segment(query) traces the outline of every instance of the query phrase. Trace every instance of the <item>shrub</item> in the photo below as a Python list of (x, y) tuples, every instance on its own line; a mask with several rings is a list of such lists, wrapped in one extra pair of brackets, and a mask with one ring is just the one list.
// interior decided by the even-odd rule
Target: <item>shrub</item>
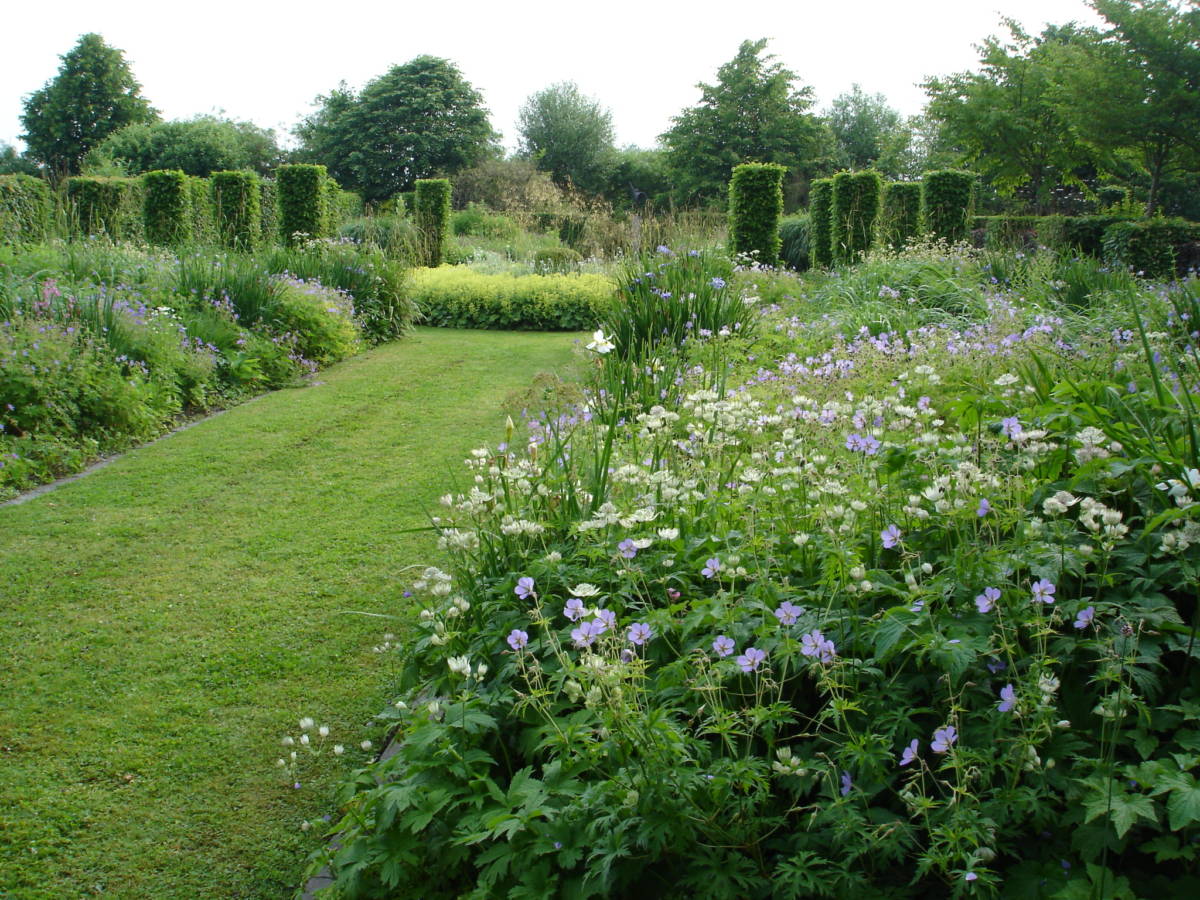
[(451, 232), (457, 236), (477, 236), (507, 240), (515, 239), (521, 230), (518, 224), (507, 216), (494, 213), (481, 204), (470, 203), (466, 208), (453, 213), (451, 221)]
[(832, 179), (817, 179), (812, 182), (810, 193), (810, 255), (813, 266), (817, 268), (828, 268), (833, 263), (832, 244)]
[(909, 245), (920, 234), (921, 200), (921, 182), (889, 182), (884, 186), (880, 222), (880, 241), (886, 247), (891, 247), (899, 250)]
[(536, 250), (534, 256), (534, 267), (540, 271), (547, 272), (566, 272), (577, 268), (582, 261), (582, 256), (576, 251), (568, 247), (547, 247)]
[(419, 244), (419, 235), (414, 223), (410, 219), (389, 215), (377, 215), (352, 220), (342, 225), (339, 231), (340, 237), (362, 244), (371, 245), (381, 250), (391, 258), (412, 260), (416, 258)]
[(975, 176), (969, 172), (953, 170), (942, 170), (926, 174), (922, 183), (921, 212), (924, 230), (936, 239), (942, 239), (952, 243), (965, 240), (970, 219)]
[(64, 182), (64, 209), (70, 234), (81, 236), (103, 235), (113, 240), (135, 239), (141, 236), (143, 215), (140, 180), (126, 178), (74, 176)]
[(191, 193), (187, 175), (179, 170), (161, 170), (147, 173), (142, 177), (144, 198), (144, 231), (146, 239), (150, 243), (170, 246), (189, 241), (193, 236), (193, 225)]
[(251, 250), (260, 243), (262, 232), (261, 191), (260, 179), (256, 173), (244, 171), (214, 172), (209, 179), (215, 231), (221, 244), (232, 249)]
[(299, 240), (318, 239), (325, 236), (329, 219), (326, 169), (323, 165), (282, 165), (276, 171), (276, 187), (279, 227), (284, 244), (291, 245)]
[(425, 266), (436, 267), (442, 264), (445, 246), (449, 237), (451, 202), (451, 185), (448, 179), (418, 179), (415, 184), (414, 205), (414, 219), (421, 236), (421, 261)]
[(852, 263), (860, 261), (871, 248), (879, 212), (882, 181), (878, 172), (868, 170), (861, 172), (841, 172), (834, 177), (832, 185), (831, 206), (831, 246), (835, 261), (839, 263)]
[(0, 175), (0, 244), (12, 244), (29, 243), (44, 240), (49, 230), (53, 205), (52, 193), (45, 179), (23, 174)]
[(336, 234), (343, 224), (352, 219), (363, 216), (364, 206), (362, 196), (354, 192), (341, 189), (333, 179), (329, 178), (325, 181), (327, 198), (326, 203), (328, 218), (326, 229), (324, 232), (325, 236)]
[(1037, 246), (1044, 217), (1038, 216), (1011, 216), (995, 216), (977, 217), (975, 221), (983, 228), (983, 246), (992, 250), (1009, 249), (1027, 250)]
[(210, 185), (207, 177), (189, 176), (188, 185), (191, 205), (193, 238), (197, 243), (210, 246), (218, 243), (215, 215)]
[(278, 243), (281, 238), (278, 211), (278, 193), (276, 181), (264, 177), (259, 183), (262, 236), (262, 243), (269, 245)]
[(1200, 240), (1200, 226), (1180, 219), (1157, 219), (1146, 221), (1123, 221), (1110, 225), (1104, 233), (1103, 242), (1105, 259), (1111, 264), (1127, 267), (1150, 278), (1170, 278), (1182, 273), (1197, 262), (1196, 242)]
[(348, 294), (315, 281), (305, 281), (290, 274), (274, 276), (282, 287), (270, 318), (270, 323), (278, 333), (289, 336), (291, 345), (302, 359), (322, 366), (336, 362), (355, 353), (359, 347), (360, 335), (353, 318), (353, 300)]
[(774, 266), (778, 263), (780, 247), (779, 222), (783, 209), (782, 181), (787, 168), (778, 164), (746, 163), (735, 167), (729, 185), (729, 250), (735, 256), (746, 255), (763, 266)]
[(810, 266), (810, 236), (811, 222), (809, 214), (798, 214), (782, 219), (780, 223), (780, 254), (782, 262), (789, 268), (798, 271), (806, 271)]
[(552, 274), (536, 275), (484, 274), (457, 267), (443, 267), (436, 269), (417, 269), (412, 276), (411, 293), (426, 323), (435, 326), (467, 328), (574, 331), (593, 328), (612, 304), (613, 283), (600, 275)]
[(1092, 215), (1075, 217), (1061, 217), (1061, 229), (1058, 234), (1058, 240), (1052, 243), (1048, 240), (1044, 242), (1050, 246), (1066, 248), (1077, 248), (1080, 252), (1096, 258), (1103, 258), (1105, 254), (1104, 245), (1104, 234), (1109, 227), (1119, 222), (1129, 221), (1128, 216), (1114, 215)]

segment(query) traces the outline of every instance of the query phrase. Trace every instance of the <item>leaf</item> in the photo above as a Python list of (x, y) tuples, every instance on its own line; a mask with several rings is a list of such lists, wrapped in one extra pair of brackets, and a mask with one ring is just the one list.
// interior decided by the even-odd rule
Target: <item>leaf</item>
[(1182, 847), (1179, 838), (1175, 835), (1164, 834), (1157, 837), (1140, 845), (1138, 849), (1142, 852), (1154, 854), (1155, 862), (1160, 863), (1178, 860), (1192, 860), (1196, 858), (1196, 850), (1192, 847)]
[(1181, 773), (1170, 793), (1167, 804), (1169, 826), (1172, 831), (1177, 831), (1194, 822), (1200, 821), (1200, 786), (1190, 773)]
[(1086, 815), (1085, 823), (1106, 815), (1112, 823), (1118, 838), (1123, 838), (1133, 825), (1140, 818), (1157, 823), (1156, 807), (1151, 798), (1140, 794), (1129, 794), (1122, 785), (1118, 791), (1115, 784), (1111, 799), (1103, 792), (1098, 792), (1093, 800), (1085, 804)]

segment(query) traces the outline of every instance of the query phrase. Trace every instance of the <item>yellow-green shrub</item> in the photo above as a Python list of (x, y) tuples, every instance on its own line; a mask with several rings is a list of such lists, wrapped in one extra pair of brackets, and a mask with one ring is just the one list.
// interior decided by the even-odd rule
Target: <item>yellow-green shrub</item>
[(458, 267), (415, 269), (411, 281), (412, 295), (428, 325), (467, 328), (539, 330), (583, 330), (592, 328), (612, 301), (615, 285), (607, 277), (591, 274), (557, 274), (535, 275), (485, 274)]

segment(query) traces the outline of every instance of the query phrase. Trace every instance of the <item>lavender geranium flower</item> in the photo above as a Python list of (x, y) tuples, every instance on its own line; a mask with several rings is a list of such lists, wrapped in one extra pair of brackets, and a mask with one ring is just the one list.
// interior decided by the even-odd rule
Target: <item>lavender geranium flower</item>
[(1092, 625), (1095, 614), (1095, 608), (1089, 605), (1078, 612), (1075, 620), (1073, 624), (1074, 628), (1082, 630)]
[(815, 630), (802, 636), (801, 643), (801, 653), (805, 656), (818, 658), (820, 662), (827, 664), (832, 662), (836, 655), (836, 649), (834, 643), (826, 638), (819, 630)]
[(748, 673), (755, 671), (758, 667), (765, 659), (766, 655), (765, 651), (752, 647), (746, 649), (745, 653), (737, 657), (736, 661), (743, 672)]
[(701, 569), (701, 574), (710, 579), (715, 578), (717, 574), (722, 568), (720, 560), (716, 557), (712, 557), (707, 560), (705, 566)]
[(528, 636), (527, 632), (517, 629), (513, 629), (507, 637), (507, 642), (514, 651), (519, 651), (525, 648), (528, 643)]
[(518, 579), (514, 592), (522, 600), (528, 599), (534, 592), (535, 582), (532, 577), (525, 576)]
[(607, 626), (601, 621), (597, 619), (593, 619), (572, 630), (570, 635), (575, 646), (581, 649), (590, 647), (594, 640), (607, 630)]
[(899, 544), (902, 533), (896, 524), (890, 524), (880, 534), (882, 545), (885, 549), (890, 549), (895, 547)]
[(1012, 416), (1003, 419), (1001, 423), (1001, 430), (1003, 434), (1011, 439), (1017, 437), (1023, 433), (1023, 427), (1016, 416)]
[(636, 645), (641, 646), (653, 638), (653, 630), (648, 623), (636, 622), (629, 626), (627, 630), (627, 639), (632, 643)]
[(587, 613), (587, 608), (584, 606), (583, 601), (577, 598), (571, 598), (566, 604), (563, 611), (564, 615), (571, 621), (577, 621)]
[(902, 753), (899, 763), (900, 766), (907, 766), (916, 760), (919, 750), (919, 740), (913, 739)]
[(799, 616), (804, 612), (803, 608), (796, 606), (789, 601), (785, 600), (781, 604), (773, 613), (782, 625), (789, 626), (795, 624)]
[(957, 740), (957, 732), (955, 726), (947, 726), (947, 727), (935, 730), (931, 747), (934, 752), (941, 753), (946, 753)]
[(977, 517), (985, 517), (991, 510), (991, 504), (987, 498), (980, 498), (976, 513)]
[(1034, 583), (1031, 588), (1033, 601), (1049, 605), (1054, 603), (1054, 595), (1056, 591), (1056, 585), (1046, 579), (1041, 579)]
[(989, 613), (993, 609), (1001, 594), (1000, 590), (994, 587), (988, 587), (979, 595), (977, 595), (974, 602), (979, 612), (983, 614)]
[(841, 785), (840, 792), (843, 797), (848, 795), (851, 791), (853, 787), (853, 783), (850, 773), (846, 771), (843, 771), (841, 777)]
[(719, 635), (713, 642), (712, 647), (714, 652), (720, 657), (726, 657), (730, 655), (734, 652), (735, 646), (734, 641), (730, 638), (724, 635)]
[(1016, 699), (1014, 686), (1010, 683), (1004, 686), (1000, 691), (1000, 701), (997, 707), (998, 711), (1003, 712), (1010, 712), (1016, 706)]
[(627, 538), (618, 544), (618, 550), (621, 556), (627, 559), (633, 559), (637, 554), (637, 549), (632, 539)]

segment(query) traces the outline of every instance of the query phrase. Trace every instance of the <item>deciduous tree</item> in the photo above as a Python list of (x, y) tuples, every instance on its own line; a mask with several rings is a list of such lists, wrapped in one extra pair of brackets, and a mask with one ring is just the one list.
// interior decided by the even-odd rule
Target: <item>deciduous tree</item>
[(607, 174), (614, 164), (613, 130), (611, 113), (596, 100), (583, 95), (575, 83), (563, 82), (548, 87), (530, 96), (520, 111), (518, 125), (521, 141), (521, 152), (534, 160), (539, 169), (548, 172), (557, 185), (564, 187), (569, 183), (587, 192), (598, 192), (603, 189)]

